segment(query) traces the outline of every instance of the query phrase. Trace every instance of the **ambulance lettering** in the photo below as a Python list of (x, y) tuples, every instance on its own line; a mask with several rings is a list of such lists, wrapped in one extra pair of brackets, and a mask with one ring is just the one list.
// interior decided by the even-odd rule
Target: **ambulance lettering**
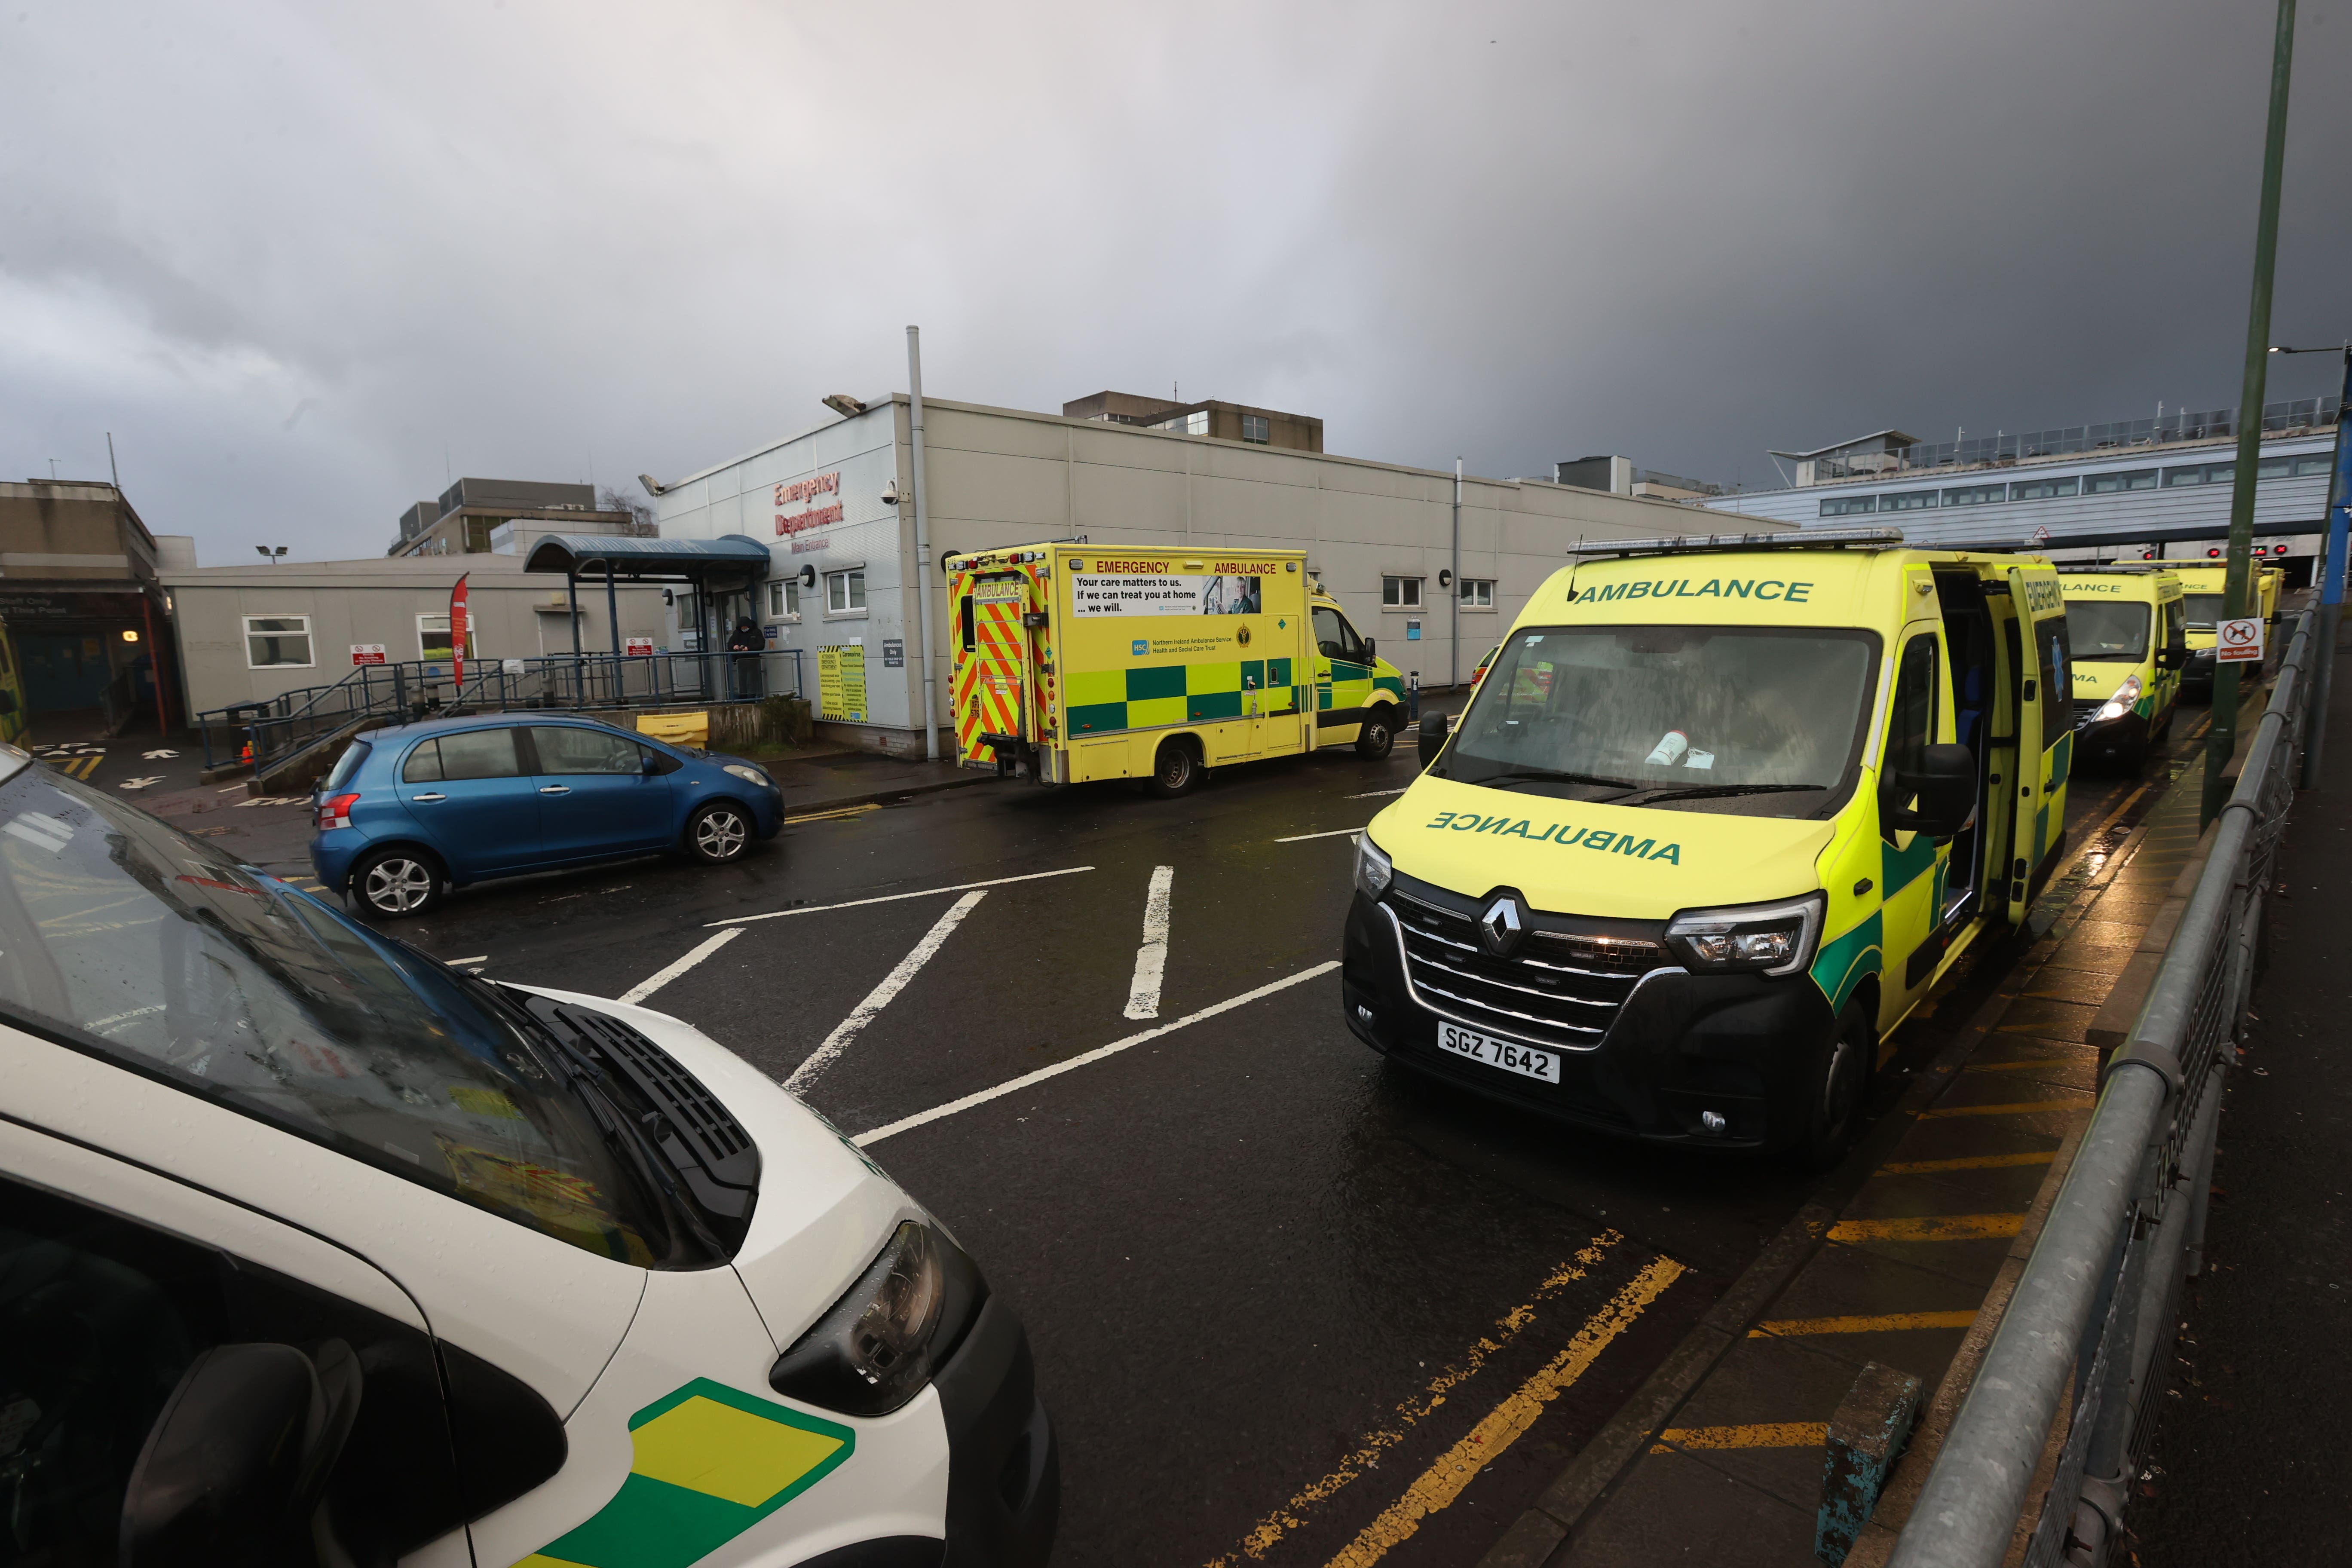
[(1689, 597), (1747, 598), (1798, 604), (1809, 603), (1813, 583), (1768, 579), (1709, 579), (1695, 588), (1691, 578), (1681, 578), (1671, 583), (1642, 581), (1607, 584), (1580, 593), (1579, 601), (1607, 602), (1622, 599)]
[(1535, 843), (1549, 842), (1560, 847), (1580, 845), (1589, 849), (1627, 855), (1636, 858), (1680, 864), (1679, 842), (1658, 847), (1654, 837), (1635, 840), (1634, 836), (1581, 828), (1570, 829), (1566, 824), (1552, 824), (1536, 832), (1530, 820), (1502, 816), (1487, 817), (1477, 812), (1444, 812), (1425, 825), (1426, 829), (1493, 834), (1498, 837), (1515, 837)]

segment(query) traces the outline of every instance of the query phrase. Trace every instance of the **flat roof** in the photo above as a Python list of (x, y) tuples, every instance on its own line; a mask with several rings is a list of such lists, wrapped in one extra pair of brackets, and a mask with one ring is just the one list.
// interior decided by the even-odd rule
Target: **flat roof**
[(524, 564), (526, 572), (575, 574), (593, 564), (600, 574), (608, 570), (617, 578), (699, 576), (723, 568), (766, 568), (772, 561), (769, 546), (747, 535), (736, 533), (709, 538), (647, 538), (613, 535), (549, 534), (534, 542)]

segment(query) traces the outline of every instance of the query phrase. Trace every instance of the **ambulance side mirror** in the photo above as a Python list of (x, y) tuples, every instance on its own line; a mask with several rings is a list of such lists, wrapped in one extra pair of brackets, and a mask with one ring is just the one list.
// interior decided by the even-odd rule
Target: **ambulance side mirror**
[(1362, 644), (1365, 658), (1368, 662), (1377, 658), (1377, 639), (1370, 637), (1365, 637)]
[(1950, 837), (1966, 829), (1975, 812), (1978, 763), (1969, 747), (1956, 743), (1938, 743), (1927, 746), (1917, 768), (1895, 770), (1881, 789), (1880, 812), (1883, 828), (1916, 831), (1937, 839)]
[(1417, 748), (1421, 763), (1425, 768), (1436, 759), (1452, 730), (1453, 721), (1451, 716), (1440, 713), (1427, 713), (1420, 719), (1417, 731)]
[(2158, 649), (2156, 658), (2157, 668), (2168, 670), (2183, 668), (2188, 661), (2189, 650), (2184, 643), (2171, 645)]

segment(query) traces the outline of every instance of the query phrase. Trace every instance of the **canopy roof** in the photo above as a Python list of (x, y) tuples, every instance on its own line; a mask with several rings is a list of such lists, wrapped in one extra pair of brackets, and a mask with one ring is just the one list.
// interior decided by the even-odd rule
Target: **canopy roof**
[(764, 573), (771, 562), (768, 546), (747, 535), (729, 534), (711, 539), (666, 538), (561, 534), (543, 536), (533, 544), (524, 563), (527, 571), (603, 577), (608, 573), (619, 581), (697, 581), (714, 575), (749, 571)]

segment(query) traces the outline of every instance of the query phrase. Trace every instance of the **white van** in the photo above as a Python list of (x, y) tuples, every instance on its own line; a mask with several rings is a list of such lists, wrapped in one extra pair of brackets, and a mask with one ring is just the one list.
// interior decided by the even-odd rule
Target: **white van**
[(892, 1568), (1045, 1563), (1058, 1505), (1057, 1455), (1021, 1324), (942, 1226), (818, 1117), (715, 1042), (663, 1014), (583, 996), (500, 985), (446, 967), (139, 811), (0, 748), (0, 1563), (266, 1564), (681, 1568), (689, 1563)]

